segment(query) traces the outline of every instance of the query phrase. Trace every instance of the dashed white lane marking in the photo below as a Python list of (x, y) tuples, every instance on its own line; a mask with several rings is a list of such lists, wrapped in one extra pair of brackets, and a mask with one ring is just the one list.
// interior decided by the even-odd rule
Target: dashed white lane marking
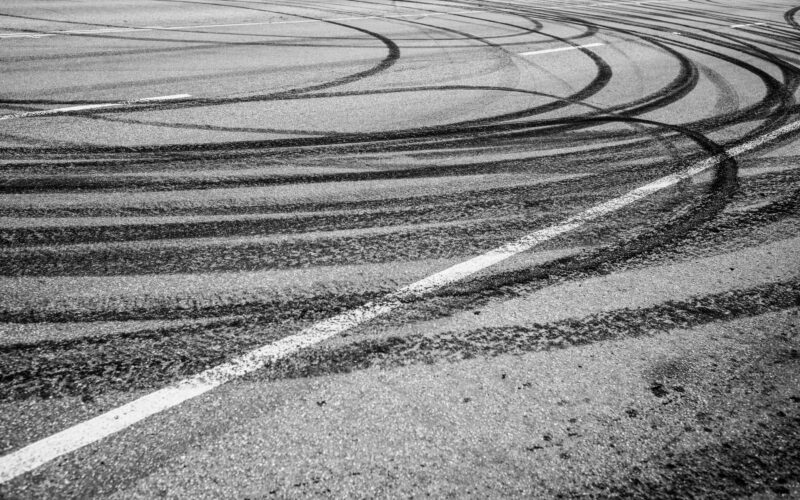
[(738, 24), (728, 26), (731, 28), (738, 28), (756, 26), (764, 26), (769, 24), (766, 22), (759, 22), (758, 23), (754, 23)]
[(519, 53), (519, 55), (523, 56), (527, 56), (543, 54), (566, 51), (577, 50), (583, 48), (589, 48), (593, 47), (602, 46), (606, 43), (592, 43), (578, 46), (574, 46), (564, 47), (534, 51)]
[[(291, 355), (302, 349), (315, 345), (372, 319), (398, 309), (409, 299), (416, 298), (453, 283), (567, 232), (580, 228), (588, 222), (617, 211), (650, 195), (717, 166), (725, 159), (725, 155), (718, 155), (694, 164), (682, 172), (666, 176), (569, 218), (559, 224), (540, 230), (406, 286), (382, 298), (318, 323), (300, 332), (254, 350), (223, 364), (207, 370), (31, 444), (0, 458), (0, 483), (6, 482), (62, 456), (123, 430), (147, 418), (205, 393), (227, 382), (262, 368), (268, 363)], [(735, 157), (800, 129), (800, 120), (727, 151), (728, 156)]]
[(308, 19), (288, 21), (275, 21), (240, 23), (194, 25), (176, 26), (154, 26), (132, 27), (105, 28), (86, 30), (63, 30), (37, 33), (27, 32), (0, 33), (0, 39), (23, 38), (39, 38), (57, 36), (89, 34), (87, 35), (114, 33), (185, 30), (231, 27), (239, 27), (296, 24), (331, 22), (347, 21), (367, 19), (394, 19), (412, 17), (422, 18), (449, 15), (467, 14), (485, 12), (480, 10), (468, 10), (466, 11), (454, 11), (430, 13), (423, 13), (403, 14), (379, 16), (356, 16), (322, 19)]
[(132, 104), (176, 100), (183, 100), (192, 96), (189, 94), (175, 94), (177, 95), (162, 96), (110, 103), (104, 103), (75, 106), (20, 113), (5, 115), (0, 116), (0, 121), (5, 120), (42, 116), (64, 114), (72, 112), (88, 110), (120, 107)]

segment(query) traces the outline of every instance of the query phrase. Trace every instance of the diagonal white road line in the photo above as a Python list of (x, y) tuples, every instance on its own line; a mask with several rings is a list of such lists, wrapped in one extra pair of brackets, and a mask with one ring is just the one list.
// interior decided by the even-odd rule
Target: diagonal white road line
[(190, 98), (190, 94), (175, 94), (177, 95), (161, 96), (119, 102), (82, 105), (53, 109), (4, 115), (0, 115), (0, 121), (14, 119), (41, 116), (64, 114), (72, 112), (97, 109), (116, 108), (134, 104), (175, 100), (180, 100)]
[[(682, 172), (666, 176), (569, 218), (559, 224), (540, 230), (404, 287), (382, 298), (318, 323), (296, 334), (249, 352), (228, 362), (212, 368), (36, 442), (0, 458), (0, 483), (6, 482), (58, 458), (127, 428), (147, 418), (205, 393), (229, 381), (255, 371), (274, 361), (291, 355), (299, 350), (319, 343), (349, 329), (401, 307), (405, 299), (414, 298), (444, 287), (558, 236), (581, 227), (588, 222), (617, 211), (652, 194), (675, 185), (681, 181), (719, 165), (726, 158), (723, 154), (696, 163)], [(727, 151), (728, 156), (738, 156), (797, 131), (800, 127), (800, 120)]]
[(601, 46), (605, 45), (605, 43), (592, 43), (578, 46), (574, 46), (554, 48), (520, 53), (517, 55), (523, 56), (527, 56), (543, 54), (566, 51), (577, 50), (583, 48), (587, 48)]
[(765, 26), (769, 24), (765, 22), (758, 22), (756, 23), (735, 24), (728, 27), (733, 28), (739, 28), (757, 26)]

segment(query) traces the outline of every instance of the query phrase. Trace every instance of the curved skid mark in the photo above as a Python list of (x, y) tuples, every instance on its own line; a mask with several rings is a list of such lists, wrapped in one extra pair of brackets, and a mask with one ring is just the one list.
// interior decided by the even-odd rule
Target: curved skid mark
[[(583, 184), (569, 180), (540, 191), (529, 186), (453, 194), (444, 210), (434, 196), (414, 198), (413, 193), (392, 200), (286, 205), (283, 215), (301, 236), (321, 227), (380, 229), (389, 232), (413, 212), (448, 211), (446, 224), (463, 225), (457, 237), (466, 242), (487, 235), (467, 223), (483, 214), (517, 209), (531, 218), (526, 235), (383, 296), (350, 297), (323, 311), (342, 311), (340, 304), (363, 304), (244, 354), (225, 352), (223, 364), (193, 375), (195, 368), (182, 374), (186, 379), (0, 458), (0, 482), (5, 482), (154, 415), (343, 332), (472, 278), (480, 285), (496, 287), (510, 281), (532, 279), (542, 275), (585, 271), (631, 258), (686, 235), (699, 224), (718, 215), (738, 188), (736, 156), (778, 146), (796, 137), (800, 123), (791, 121), (798, 111), (794, 96), (800, 84), (800, 69), (782, 53), (796, 53), (797, 7), (783, 14), (788, 28), (765, 28), (745, 33), (692, 27), (702, 20), (696, 12), (671, 6), (658, 11), (658, 26), (649, 10), (624, 4), (624, 20), (608, 1), (592, 4), (591, 15), (582, 16), (562, 5), (523, 5), (487, 0), (483, 10), (526, 21), (484, 20), (464, 12), (452, 14), (470, 21), (459, 26), (505, 26), (507, 34), (487, 36), (398, 16), (394, 21), (444, 35), (430, 40), (478, 43), (495, 51), (506, 71), (519, 56), (510, 48), (497, 42), (504, 37), (535, 36), (535, 48), (543, 40), (558, 41), (580, 51), (595, 69), (590, 82), (564, 96), (510, 87), (483, 85), (442, 85), (335, 92), (331, 88), (380, 74), (401, 60), (400, 39), (330, 20), (308, 18), (308, 22), (329, 22), (379, 40), (388, 54), (372, 68), (327, 82), (286, 91), (233, 98), (200, 99), (168, 105), (129, 105), (99, 110), (67, 110), (98, 120), (191, 129), (192, 123), (164, 124), (111, 116), (118, 113), (223, 105), (241, 102), (320, 99), (420, 92), (482, 91), (550, 99), (545, 105), (519, 106), (509, 112), (440, 125), (370, 133), (283, 130), (323, 136), (200, 144), (129, 147), (72, 146), (0, 148), (9, 163), (0, 191), (9, 194), (72, 192), (76, 191), (125, 193), (145, 189), (179, 192), (176, 204), (155, 207), (123, 206), (133, 214), (146, 213), (154, 219), (114, 236), (124, 244), (161, 234), (162, 239), (189, 237), (196, 226), (186, 225), (183, 234), (159, 224), (159, 215), (209, 213), (227, 208), (193, 199), (189, 189), (222, 188), (276, 184), (351, 182), (398, 178), (466, 177), (469, 173), (530, 172), (539, 166), (532, 158), (491, 161), (489, 155), (534, 150), (569, 174), (641, 186), (602, 202), (607, 190), (582, 195), (592, 203), (564, 203)], [(713, 181), (690, 192), (679, 206), (668, 204), (657, 220), (635, 221), (648, 226), (634, 236), (509, 277), (500, 272), (476, 277), (479, 272), (549, 241), (567, 235), (675, 186), (712, 169)], [(75, 242), (74, 238), (103, 241), (103, 233), (37, 232), (15, 231), (0, 232), (4, 245), (24, 258), (5, 266), (7, 276), (113, 275), (125, 272), (163, 272), (178, 259), (158, 243), (127, 260), (128, 255), (102, 269), (103, 261), (88, 253), (77, 258), (55, 245)], [(616, 89), (611, 59), (589, 50), (594, 42), (583, 37), (611, 35), (653, 49), (678, 66), (677, 74), (655, 91), (600, 107), (590, 101), (602, 91)], [(710, 117), (687, 116), (684, 122), (674, 125), (643, 119), (642, 115), (664, 109), (695, 93), (702, 75), (720, 92), (720, 104)], [(266, 159), (280, 164), (339, 165), (360, 162), (355, 170), (342, 173), (307, 173), (211, 176), (222, 163), (261, 162)], [(744, 75), (757, 78), (766, 95), (758, 101), (740, 109), (727, 76), (710, 69), (697, 55), (725, 64)], [(140, 173), (167, 166), (209, 172), (210, 178), (175, 175), (155, 180)], [(91, 203), (79, 210), (53, 213), (66, 216), (114, 213), (114, 209)], [(258, 200), (232, 208), (230, 213), (262, 213), (276, 208)], [(454, 153), (479, 157), (464, 165), (443, 166), (440, 160)], [(208, 125), (204, 130), (273, 133), (282, 130)], [(45, 207), (24, 207), (2, 215), (54, 215)], [(708, 135), (742, 125), (750, 126), (720, 143)], [(361, 211), (345, 224), (330, 221), (351, 215), (322, 214), (328, 209)], [(754, 20), (746, 16), (717, 18), (714, 25), (746, 24)], [(556, 152), (577, 143), (597, 142), (592, 151)], [(262, 234), (281, 225), (238, 228), (244, 234)], [(455, 237), (412, 242), (409, 247), (456, 241)], [(574, 106), (576, 110), (569, 116), (548, 118), (542, 115)], [(613, 164), (607, 177), (603, 168), (586, 173), (593, 161)], [(569, 28), (570, 36), (548, 34), (548, 25)], [(236, 271), (258, 265), (244, 258), (231, 264)], [(220, 260), (246, 255), (248, 249), (215, 256)], [(659, 146), (659, 151), (630, 152), (643, 144)], [(311, 266), (326, 262), (314, 254), (305, 263)], [(151, 309), (137, 312), (152, 315), (177, 313)], [(87, 36), (114, 36), (113, 28)], [(569, 217), (572, 206), (591, 207)], [(619, 124), (624, 131), (602, 129), (609, 124)], [(220, 229), (221, 239), (240, 236)], [(298, 210), (309, 210), (305, 220), (298, 217)], [(101, 366), (114, 367), (113, 355)], [(36, 256), (36, 243), (47, 257)], [(465, 287), (465, 294), (476, 294), (474, 287)], [(437, 5), (415, 0), (414, 5)]]
[(555, 226), (540, 230), (481, 255), (404, 287), (378, 301), (372, 302), (319, 323), (295, 335), (291, 335), (173, 385), (150, 394), (118, 408), (29, 445), (0, 458), (0, 482), (6, 482), (57, 458), (118, 432), (140, 421), (212, 390), (222, 384), (258, 370), (267, 364), (283, 358), (299, 350), (315, 345), (354, 327), (397, 309), (407, 300), (430, 293), (536, 246), (548, 240), (576, 229), (590, 221), (602, 217), (718, 165), (732, 155), (742, 154), (764, 143), (795, 132), (800, 126), (799, 121), (763, 138), (757, 142), (741, 146), (723, 156), (714, 157), (694, 165), (686, 171), (661, 178), (614, 199), (598, 205)]

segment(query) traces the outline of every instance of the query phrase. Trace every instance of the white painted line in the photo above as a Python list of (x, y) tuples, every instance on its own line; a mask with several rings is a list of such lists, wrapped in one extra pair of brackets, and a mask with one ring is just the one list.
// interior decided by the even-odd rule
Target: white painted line
[(44, 37), (55, 36), (55, 33), (4, 33), (0, 35), (0, 39), (7, 38), (40, 38)]
[(760, 22), (758, 23), (739, 24), (731, 25), (730, 28), (738, 28), (754, 26), (765, 26), (769, 24), (766, 22)]
[[(725, 155), (718, 155), (696, 163), (682, 172), (666, 176), (569, 218), (559, 224), (540, 230), (404, 287), (382, 298), (318, 323), (298, 333), (251, 351), (228, 362), (207, 370), (117, 408), (24, 447), (0, 458), (0, 483), (6, 482), (62, 456), (123, 430), (147, 418), (205, 393), (229, 381), (260, 369), (270, 362), (286, 357), (302, 349), (315, 345), (372, 319), (400, 308), (405, 301), (439, 289), (462, 279), (565, 233), (578, 229), (588, 222), (619, 210), (652, 194), (669, 187), (718, 165), (725, 159)], [(800, 129), (800, 120), (747, 143), (727, 150), (729, 156), (738, 156)]]
[(174, 26), (151, 26), (135, 27), (103, 28), (87, 30), (63, 30), (40, 33), (15, 32), (11, 33), (0, 33), (0, 39), (25, 38), (37, 38), (63, 35), (98, 34), (130, 32), (185, 30), (230, 27), (237, 27), (296, 24), (332, 22), (373, 19), (396, 19), (410, 17), (423, 18), (450, 15), (468, 14), (486, 12), (481, 10), (467, 10), (465, 11), (454, 11), (390, 15), (357, 16), (323, 19), (308, 19), (289, 21), (275, 21), (240, 23), (196, 25)]
[(154, 102), (174, 100), (178, 100), (190, 98), (192, 96), (189, 94), (174, 94), (176, 95), (161, 96), (145, 98), (139, 99), (134, 101), (130, 101), (127, 103), (148, 102)]
[(527, 56), (558, 52), (576, 50), (583, 48), (589, 48), (593, 47), (602, 46), (606, 43), (593, 43), (577, 46), (572, 46), (564, 47), (534, 51), (520, 53), (517, 55), (523, 56)]
[(29, 112), (5, 115), (0, 116), (0, 121), (14, 119), (43, 116), (63, 114), (72, 112), (96, 109), (113, 108), (120, 107), (132, 104), (164, 101), (185, 99), (192, 96), (189, 94), (178, 94), (174, 95), (153, 97), (127, 101), (111, 103), (106, 103), (83, 105)]
[(22, 113), (15, 115), (6, 115), (0, 116), (0, 119), (8, 119), (9, 117), (13, 117), (36, 116), (44, 114), (55, 114), (94, 109), (113, 107), (118, 106), (118, 103), (106, 103), (102, 104), (82, 105), (52, 109), (26, 113)]

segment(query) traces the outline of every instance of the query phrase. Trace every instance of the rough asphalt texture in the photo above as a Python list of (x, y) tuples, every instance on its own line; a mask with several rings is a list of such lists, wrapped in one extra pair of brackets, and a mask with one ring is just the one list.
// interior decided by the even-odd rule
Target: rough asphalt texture
[[(0, 453), (5, 454), (460, 262), (799, 120), (800, 8), (786, 2), (685, 0), (287, 1), (179, 0), (8, 1), (0, 5), (0, 423)], [(789, 133), (704, 173), (400, 308), (1, 485), (1, 498), (341, 498), (409, 497), (772, 498), (800, 496), (800, 141)], [(147, 102), (140, 99), (181, 94), (189, 97)], [(114, 108), (57, 110), (112, 103)]]

